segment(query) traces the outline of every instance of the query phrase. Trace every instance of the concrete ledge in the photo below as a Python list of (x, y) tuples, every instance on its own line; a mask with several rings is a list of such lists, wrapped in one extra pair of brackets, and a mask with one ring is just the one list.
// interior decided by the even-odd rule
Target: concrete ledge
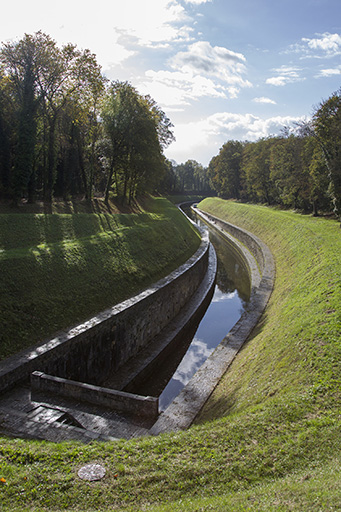
[(217, 270), (217, 260), (214, 248), (210, 243), (209, 256), (209, 262), (206, 274), (201, 284), (188, 302), (181, 310), (175, 318), (171, 320), (167, 326), (154, 338), (150, 344), (139, 352), (136, 356), (132, 358), (107, 381), (103, 384), (111, 388), (132, 392), (138, 392), (141, 385), (147, 379), (155, 372), (157, 374), (159, 365), (170, 355), (179, 350), (178, 345), (185, 333), (192, 329), (194, 325), (198, 324), (203, 316), (212, 298), (214, 290)]
[(167, 276), (134, 297), (102, 312), (85, 322), (61, 333), (52, 339), (36, 345), (0, 362), (0, 393), (12, 388), (18, 383), (28, 379), (31, 373), (37, 370), (67, 379), (100, 385), (124, 366), (129, 359), (137, 354), (155, 338), (183, 308), (195, 293), (207, 272), (209, 256), (209, 240), (204, 237), (198, 250), (187, 262)]
[(74, 399), (93, 404), (107, 407), (115, 411), (141, 417), (156, 418), (158, 414), (158, 398), (150, 397), (143, 397), (138, 395), (78, 382), (66, 379), (45, 374), (41, 372), (36, 371), (31, 374), (31, 396), (33, 400), (42, 393), (50, 393), (68, 398)]
[(191, 425), (230, 365), (258, 322), (266, 306), (272, 292), (275, 276), (275, 264), (271, 253), (267, 246), (258, 238), (252, 234), (242, 229), (196, 209), (196, 211), (206, 222), (229, 238), (245, 261), (252, 261), (253, 256), (256, 260), (262, 275), (259, 281), (259, 272), (254, 265), (248, 265), (252, 286), (251, 298), (248, 306), (239, 320), (184, 388), (178, 396), (161, 415), (150, 430), (150, 434), (157, 435), (161, 433), (185, 429)]

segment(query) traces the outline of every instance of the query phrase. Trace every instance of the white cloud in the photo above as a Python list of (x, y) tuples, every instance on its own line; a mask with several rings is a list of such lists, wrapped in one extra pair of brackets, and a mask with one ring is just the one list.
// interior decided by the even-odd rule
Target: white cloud
[(145, 74), (144, 78), (138, 86), (139, 91), (144, 94), (150, 94), (157, 102), (164, 106), (182, 106), (187, 105), (192, 101), (205, 97), (226, 98), (225, 88), (206, 77), (194, 74), (189, 71), (185, 72), (179, 71), (158, 71), (148, 70)]
[(48, 34), (60, 44), (71, 42), (82, 48), (88, 48), (97, 55), (98, 60), (104, 67), (111, 63), (120, 63), (137, 51), (139, 45), (156, 47), (176, 41), (189, 41), (192, 29), (184, 7), (176, 0), (126, 0), (122, 1), (114, 0), (97, 0), (96, 5), (87, 4), (79, 0), (61, 0), (57, 3), (52, 3), (47, 9), (45, 0), (33, 0), (29, 2), (19, 1), (20, 15), (18, 17), (18, 3), (14, 2), (6, 4), (6, 14), (0, 18), (0, 32), (2, 41), (23, 37), (24, 33), (33, 33), (41, 30)]
[(252, 101), (256, 103), (271, 104), (275, 104), (277, 103), (273, 100), (269, 98), (265, 97), (257, 97), (252, 100)]
[(261, 138), (279, 134), (283, 126), (288, 126), (303, 119), (301, 117), (287, 116), (277, 116), (266, 118), (261, 118), (250, 113), (243, 114), (239, 114), (227, 112), (219, 112), (199, 121), (180, 124), (176, 124), (175, 129), (176, 141), (166, 151), (166, 156), (179, 162), (187, 160), (189, 154), (204, 165), (207, 165), (213, 156), (218, 153), (220, 147), (228, 140), (242, 140), (255, 141)]
[(293, 51), (297, 53), (301, 53), (303, 59), (305, 57), (328, 58), (333, 57), (341, 54), (341, 35), (337, 33), (332, 33), (326, 32), (322, 34), (316, 34), (317, 37), (313, 38), (302, 38), (300, 43), (297, 43), (289, 47), (289, 52)]
[(327, 54), (327, 55), (332, 56), (337, 55), (341, 53), (341, 36), (336, 33), (332, 34), (328, 33), (322, 34), (316, 34), (320, 37), (311, 39), (307, 38), (302, 38), (302, 41), (307, 44), (308, 47), (313, 50), (321, 50)]
[(272, 77), (267, 79), (266, 82), (268, 84), (276, 86), (283, 86), (289, 81), (287, 77), (282, 76), (278, 76), (276, 77)]
[(245, 59), (243, 55), (221, 47), (213, 47), (207, 42), (197, 42), (190, 45), (186, 51), (179, 52), (168, 61), (173, 71), (167, 70), (148, 70), (138, 84), (139, 92), (148, 93), (159, 103), (164, 106), (175, 106), (188, 105), (192, 101), (206, 97), (223, 99), (228, 97), (232, 99), (237, 97), (241, 87), (250, 87), (250, 83), (241, 76), (246, 71)]
[(211, 0), (185, 0), (185, 4), (186, 3), (192, 4), (199, 5), (206, 3), (209, 3), (213, 1)]
[(177, 54), (171, 59), (171, 64), (173, 68), (184, 69), (189, 69), (195, 72), (210, 74), (221, 78), (225, 77), (225, 69), (220, 69), (221, 66), (226, 67), (230, 70), (239, 73), (245, 72), (245, 58), (242, 54), (234, 52), (223, 47), (212, 47), (210, 43), (206, 41), (197, 41), (188, 47), (188, 50)]
[(216, 78), (228, 86), (227, 89), (231, 97), (236, 97), (240, 87), (250, 87), (252, 84), (241, 76), (246, 72), (245, 58), (242, 54), (234, 52), (223, 47), (216, 46), (212, 47), (208, 41), (199, 41), (190, 45), (186, 51), (178, 52), (169, 62), (172, 68), (185, 74), (197, 75)]
[(300, 69), (296, 67), (282, 66), (281, 67), (273, 70), (278, 75), (271, 77), (266, 80), (266, 84), (277, 86), (283, 86), (289, 83), (305, 80), (306, 79), (299, 76)]
[(329, 77), (336, 76), (341, 74), (341, 66), (339, 66), (335, 68), (323, 69), (321, 70), (317, 76), (317, 78), (322, 77)]

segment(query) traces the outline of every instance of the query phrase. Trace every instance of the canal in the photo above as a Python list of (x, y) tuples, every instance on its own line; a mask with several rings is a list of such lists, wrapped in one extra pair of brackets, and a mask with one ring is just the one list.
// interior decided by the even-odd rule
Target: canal
[(209, 236), (217, 255), (217, 279), (212, 299), (199, 323), (193, 327), (185, 335), (170, 358), (159, 365), (157, 373), (147, 380), (139, 390), (140, 395), (159, 396), (159, 408), (160, 412), (165, 410), (217, 346), (240, 318), (250, 298), (250, 281), (246, 267), (228, 242), (212, 229), (207, 227), (199, 218), (195, 219), (192, 210), (188, 209), (184, 211), (201, 227), (209, 230)]

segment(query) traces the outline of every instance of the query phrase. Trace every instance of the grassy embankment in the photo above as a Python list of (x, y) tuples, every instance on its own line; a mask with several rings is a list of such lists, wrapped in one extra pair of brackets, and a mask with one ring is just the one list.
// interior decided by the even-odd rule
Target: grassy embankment
[[(0, 454), (0, 476), (6, 480), (1, 489), (3, 510), (107, 510), (186, 511), (336, 511), (340, 509), (340, 428), (339, 416), (340, 366), (341, 242), (339, 225), (333, 220), (316, 219), (256, 206), (238, 204), (215, 199), (206, 199), (201, 207), (254, 232), (266, 242), (275, 256), (277, 273), (274, 291), (261, 322), (212, 396), (195, 425), (187, 431), (143, 439), (85, 446), (75, 443), (53, 444), (18, 440), (2, 439)], [(107, 468), (107, 476), (99, 482), (88, 484), (78, 479), (76, 470), (84, 464), (97, 461)]]
[(134, 214), (111, 214), (103, 205), (100, 213), (54, 214), (34, 213), (0, 213), (0, 310), (1, 314), (0, 359), (44, 339), (59, 330), (75, 324), (131, 296), (176, 268), (192, 255), (200, 243), (199, 237), (181, 214), (164, 199), (158, 198), (143, 203), (145, 210)]

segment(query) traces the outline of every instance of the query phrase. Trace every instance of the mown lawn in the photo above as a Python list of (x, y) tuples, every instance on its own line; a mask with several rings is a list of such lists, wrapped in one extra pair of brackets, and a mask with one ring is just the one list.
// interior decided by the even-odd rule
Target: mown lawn
[[(341, 285), (340, 281), (341, 255), (340, 227), (336, 221), (308, 217), (258, 206), (246, 205), (214, 199), (205, 199), (200, 207), (252, 231), (268, 244), (276, 259), (276, 283), (268, 307), (259, 325), (208, 402), (194, 426), (187, 431), (140, 439), (110, 443), (95, 443), (86, 446), (75, 443), (54, 444), (2, 438), (0, 451), (0, 491), (3, 510), (58, 510), (198, 511), (340, 511), (340, 381)], [(107, 473), (104, 480), (87, 484), (78, 478), (77, 469), (89, 462), (98, 462), (105, 466)]]
[(89, 213), (66, 214), (22, 213), (0, 213), (0, 315), (1, 319), (0, 342), (0, 359), (51, 336), (58, 330), (69, 327), (133, 295), (165, 275), (188, 259), (201, 243), (199, 237), (180, 212), (165, 199), (155, 198), (145, 202), (145, 212), (133, 214)]

